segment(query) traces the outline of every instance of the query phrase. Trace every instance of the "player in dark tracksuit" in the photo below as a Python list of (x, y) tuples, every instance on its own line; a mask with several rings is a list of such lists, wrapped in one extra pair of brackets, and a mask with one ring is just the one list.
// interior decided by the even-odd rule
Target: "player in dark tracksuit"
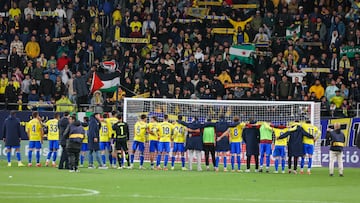
[(227, 171), (227, 162), (226, 151), (227, 153), (230, 149), (229, 137), (227, 136), (225, 136), (221, 137), (226, 130), (230, 127), (229, 123), (225, 120), (224, 116), (220, 116), (219, 120), (215, 123), (215, 128), (217, 140), (216, 138), (216, 148), (215, 146), (216, 152), (216, 160), (215, 165), (216, 163), (215, 170), (218, 171), (218, 169), (220, 157), (221, 156), (223, 157), (224, 171)]
[(250, 120), (249, 124), (247, 124), (242, 133), (243, 139), (246, 145), (247, 166), (246, 172), (250, 172), (250, 166), (251, 156), (254, 156), (255, 162), (255, 172), (258, 172), (259, 164), (259, 152), (260, 134), (259, 125), (255, 125), (257, 121), (251, 120)]
[(189, 161), (189, 170), (192, 170), (192, 163), (194, 154), (196, 155), (197, 159), (197, 170), (200, 171), (202, 170), (201, 165), (201, 151), (203, 148), (202, 134), (201, 132), (202, 124), (198, 121), (199, 120), (195, 117), (191, 123), (187, 123), (181, 120), (178, 120), (177, 122), (187, 127), (188, 135), (186, 142), (186, 150), (188, 151)]
[(115, 132), (114, 137), (113, 137), (115, 140), (115, 148), (116, 150), (119, 167), (120, 168), (124, 167), (123, 166), (123, 152), (125, 153), (125, 157), (127, 162), (128, 167), (130, 167), (130, 163), (128, 149), (127, 142), (129, 139), (129, 128), (127, 123), (123, 122), (123, 116), (119, 114), (120, 115), (117, 115), (118, 122), (113, 125), (112, 127)]
[(288, 156), (289, 158), (288, 163), (289, 169), (289, 173), (291, 173), (291, 158), (293, 157), (294, 164), (294, 168), (292, 172), (297, 175), (297, 171), (298, 158), (303, 156), (304, 155), (303, 146), (303, 137), (305, 136), (311, 138), (313, 138), (313, 136), (305, 131), (300, 125), (296, 125), (298, 126), (293, 131), (289, 131), (285, 133), (278, 138), (276, 139), (282, 139), (288, 137), (286, 136), (290, 136), (288, 143)]

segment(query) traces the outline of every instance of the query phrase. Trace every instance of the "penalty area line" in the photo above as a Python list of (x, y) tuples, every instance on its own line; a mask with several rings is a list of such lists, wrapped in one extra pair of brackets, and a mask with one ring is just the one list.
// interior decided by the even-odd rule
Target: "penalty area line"
[(274, 202), (279, 203), (277, 202), (296, 203), (344, 203), (342, 202), (332, 201), (328, 201), (308, 200), (296, 200), (288, 199), (290, 200), (280, 199), (267, 199), (251, 198), (221, 197), (223, 198), (215, 197), (200, 197), (192, 196), (194, 197), (186, 196), (174, 196), (148, 195), (135, 194), (131, 195), (106, 195), (106, 197), (120, 197), (124, 198), (153, 199), (162, 199), (183, 200), (197, 200), (214, 201), (218, 202), (219, 201), (232, 201), (237, 202), (241, 201), (254, 202)]
[[(81, 193), (76, 193), (70, 194), (72, 193), (65, 194), (67, 193), (57, 194), (52, 194), (34, 193), (26, 195), (13, 195), (16, 193), (11, 192), (7, 193), (3, 191), (2, 195), (0, 195), (0, 199), (14, 199), (35, 198), (54, 198), (75, 197), (79, 197), (92, 196), (100, 194), (100, 192), (96, 190), (88, 189), (84, 188), (72, 187), (59, 186), (43, 185), (20, 184), (0, 184), (0, 185), (14, 187), (24, 187), (39, 188), (52, 189), (56, 189), (76, 191), (83, 192)], [(9, 196), (5, 195), (9, 193)], [(21, 193), (24, 194), (26, 193)]]

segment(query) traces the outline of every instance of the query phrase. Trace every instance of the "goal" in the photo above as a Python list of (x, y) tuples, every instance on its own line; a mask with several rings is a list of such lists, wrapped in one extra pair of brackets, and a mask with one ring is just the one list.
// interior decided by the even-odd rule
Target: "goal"
[[(149, 117), (156, 116), (161, 120), (166, 113), (168, 115), (170, 120), (176, 120), (178, 115), (182, 115), (185, 119), (185, 121), (190, 122), (193, 117), (197, 117), (201, 123), (207, 119), (218, 120), (220, 115), (225, 116), (226, 120), (231, 121), (234, 116), (238, 116), (241, 121), (247, 121), (250, 117), (258, 121), (264, 121), (271, 122), (275, 124), (288, 124), (293, 121), (304, 121), (309, 120), (314, 125), (318, 127), (321, 133), (320, 118), (320, 103), (313, 102), (291, 101), (266, 101), (232, 100), (205, 100), (171, 99), (143, 98), (125, 98), (124, 105), (124, 119), (129, 125), (130, 135), (130, 140), (133, 140), (133, 128), (135, 123), (141, 114), (145, 114)], [(321, 166), (321, 159), (320, 140), (319, 138), (315, 145), (315, 149), (313, 159), (313, 166)], [(148, 154), (145, 152), (145, 160), (148, 160)]]

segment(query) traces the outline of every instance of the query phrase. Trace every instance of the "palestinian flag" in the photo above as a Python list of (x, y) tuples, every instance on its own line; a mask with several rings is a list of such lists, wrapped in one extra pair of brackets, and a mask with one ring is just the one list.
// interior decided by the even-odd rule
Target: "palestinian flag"
[(110, 72), (115, 72), (115, 71), (117, 68), (117, 64), (115, 60), (110, 60), (112, 61), (105, 61), (100, 63), (101, 67), (104, 69), (109, 71)]
[(91, 93), (93, 93), (97, 90), (99, 90), (103, 92), (115, 92), (117, 89), (118, 85), (120, 85), (120, 72), (116, 71), (116, 72), (106, 74), (98, 72), (94, 72), (93, 75), (92, 83), (90, 89)]
[(300, 37), (300, 33), (301, 29), (300, 25), (298, 25), (291, 27), (287, 27), (286, 32), (286, 39), (290, 39), (292, 38), (294, 33), (296, 33), (297, 37)]
[(255, 45), (253, 44), (248, 44), (244, 45), (237, 45), (230, 47), (229, 52), (231, 61), (237, 58), (240, 62), (253, 65), (253, 59), (251, 55), (254, 51), (255, 53)]

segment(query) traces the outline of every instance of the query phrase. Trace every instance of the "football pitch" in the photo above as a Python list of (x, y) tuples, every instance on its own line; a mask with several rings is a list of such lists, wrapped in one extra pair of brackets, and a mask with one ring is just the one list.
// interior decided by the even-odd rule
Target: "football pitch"
[(360, 170), (353, 168), (345, 168), (344, 177), (339, 177), (337, 171), (333, 177), (329, 177), (327, 168), (314, 168), (311, 175), (290, 174), (242, 173), (205, 171), (201, 172), (193, 171), (181, 171), (179, 166), (175, 171), (159, 171), (132, 169), (119, 170), (115, 169), (102, 170), (96, 169), (81, 169), (81, 173), (70, 173), (66, 170), (60, 170), (49, 167), (31, 168), (26, 167), (18, 168), (14, 162), (12, 167), (7, 167), (5, 160), (0, 160), (0, 202), (14, 203), (27, 202), (41, 203), (45, 202), (58, 203), (101, 202), (105, 203), (112, 202), (136, 203), (141, 202), (160, 203), (171, 202), (202, 203), (231, 202), (296, 203), (353, 203), (358, 201), (360, 183)]

